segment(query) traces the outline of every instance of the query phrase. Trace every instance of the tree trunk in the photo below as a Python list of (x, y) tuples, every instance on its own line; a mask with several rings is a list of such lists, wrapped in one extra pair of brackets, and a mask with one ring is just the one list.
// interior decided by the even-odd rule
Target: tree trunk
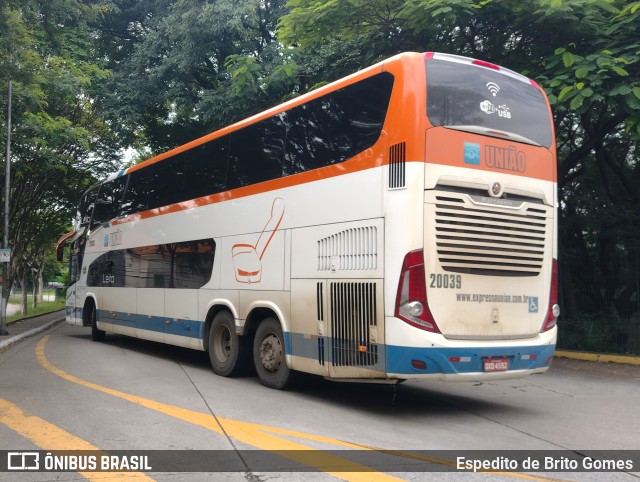
[(39, 292), (38, 290), (39, 286), (38, 279), (36, 272), (37, 271), (31, 271), (32, 275), (33, 292), (32, 301), (32, 307), (35, 311), (38, 305)]
[(21, 314), (26, 317), (28, 308), (27, 303), (28, 279), (27, 274), (28, 272), (26, 268), (23, 268), (21, 275), (22, 300), (21, 303)]
[(41, 303), (45, 301), (44, 298), (44, 281), (43, 277), (44, 267), (44, 262), (39, 269), (38, 272), (38, 288), (39, 302)]

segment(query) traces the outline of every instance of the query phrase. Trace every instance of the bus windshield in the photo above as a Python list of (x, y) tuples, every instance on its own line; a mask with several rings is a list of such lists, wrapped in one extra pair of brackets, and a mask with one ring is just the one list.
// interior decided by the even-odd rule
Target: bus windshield
[(549, 111), (542, 92), (523, 77), (519, 78), (500, 71), (480, 66), (443, 59), (433, 58), (426, 60), (427, 98), (427, 116), (432, 126), (479, 128), (488, 131), (494, 130), (522, 137), (529, 141), (548, 148), (552, 143), (552, 128)]
[(87, 192), (82, 196), (76, 216), (75, 226), (78, 230), (83, 227), (88, 226), (95, 207), (95, 202), (100, 188), (100, 184), (95, 184), (87, 190)]

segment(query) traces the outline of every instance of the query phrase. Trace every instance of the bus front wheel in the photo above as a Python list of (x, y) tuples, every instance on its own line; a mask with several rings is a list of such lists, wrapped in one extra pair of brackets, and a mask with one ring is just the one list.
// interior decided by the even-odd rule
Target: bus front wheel
[(92, 340), (96, 342), (104, 341), (105, 337), (105, 331), (101, 330), (97, 327), (97, 315), (95, 306), (92, 304), (88, 304), (89, 313), (88, 315), (89, 319), (89, 323), (91, 327), (92, 335)]
[(235, 325), (232, 315), (228, 311), (223, 311), (215, 315), (210, 327), (208, 343), (208, 349), (210, 361), (214, 372), (220, 376), (229, 377), (240, 375), (246, 368), (250, 359), (250, 354), (246, 338), (238, 336), (236, 332)]
[(285, 389), (290, 385), (292, 377), (292, 372), (287, 365), (285, 355), (286, 355), (284, 338), (280, 323), (275, 318), (268, 318), (261, 322), (256, 331), (253, 346), (253, 353), (254, 363), (257, 373), (262, 384), (270, 388), (279, 389)]

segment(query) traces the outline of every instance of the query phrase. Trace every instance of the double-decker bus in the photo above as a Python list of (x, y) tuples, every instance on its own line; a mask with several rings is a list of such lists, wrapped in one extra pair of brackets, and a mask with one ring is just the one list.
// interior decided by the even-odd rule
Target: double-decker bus
[(515, 72), (484, 61), (440, 53), (404, 53), (122, 171), (91, 188), (81, 200), (74, 232), (62, 237), (58, 248), (71, 244), (70, 277), (66, 305), (66, 322), (91, 327), (93, 340), (101, 340), (109, 332), (207, 351), (215, 374), (233, 377), (254, 365), (261, 383), (271, 388), (285, 388), (296, 370), (339, 380), (396, 382), (403, 379), (489, 380), (541, 373), (549, 368), (556, 344), (557, 294), (556, 156), (552, 117), (545, 93), (535, 82)]

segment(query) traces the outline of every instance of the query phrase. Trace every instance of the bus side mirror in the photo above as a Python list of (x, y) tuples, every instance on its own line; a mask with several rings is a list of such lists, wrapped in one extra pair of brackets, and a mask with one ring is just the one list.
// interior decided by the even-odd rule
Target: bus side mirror
[(63, 235), (57, 242), (56, 247), (56, 258), (58, 262), (63, 261), (64, 247), (66, 243), (70, 241), (76, 235), (79, 231), (73, 231)]

